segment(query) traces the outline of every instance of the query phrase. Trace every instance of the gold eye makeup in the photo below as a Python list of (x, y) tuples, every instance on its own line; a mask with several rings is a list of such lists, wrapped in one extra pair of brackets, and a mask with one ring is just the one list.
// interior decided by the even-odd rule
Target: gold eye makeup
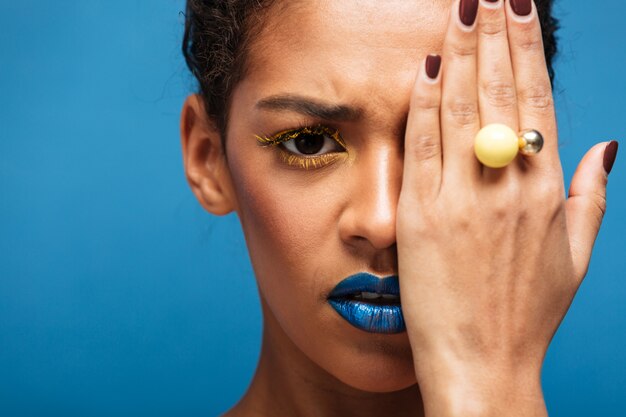
[(278, 132), (270, 136), (263, 136), (255, 135), (259, 145), (266, 147), (277, 147), (281, 161), (287, 165), (303, 169), (317, 169), (335, 162), (346, 150), (346, 145), (338, 130), (321, 125), (303, 126)]

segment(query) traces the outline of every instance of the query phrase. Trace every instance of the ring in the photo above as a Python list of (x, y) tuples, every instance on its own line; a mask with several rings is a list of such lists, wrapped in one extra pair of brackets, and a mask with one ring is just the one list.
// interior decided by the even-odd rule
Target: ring
[(477, 134), (475, 138), (474, 147), (475, 154), (477, 158), (483, 165), (493, 168), (500, 168), (509, 164), (516, 156), (518, 152), (527, 156), (534, 155), (540, 152), (543, 146), (544, 141), (543, 137), (539, 131), (532, 129), (524, 130), (518, 134), (509, 127), (503, 124), (489, 124), (481, 129)]

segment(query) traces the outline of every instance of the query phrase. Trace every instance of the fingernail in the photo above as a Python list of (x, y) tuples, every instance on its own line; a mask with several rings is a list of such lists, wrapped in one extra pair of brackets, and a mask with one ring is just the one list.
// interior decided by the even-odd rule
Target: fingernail
[(434, 54), (432, 54), (427, 56), (425, 64), (425, 68), (427, 76), (434, 81), (436, 79), (439, 73), (441, 65), (441, 56)]
[(617, 153), (618, 149), (618, 142), (613, 139), (606, 147), (604, 152), (603, 163), (604, 169), (608, 176), (609, 172), (610, 173), (616, 158)]
[(532, 0), (510, 0), (513, 11), (519, 16), (526, 16), (530, 14), (532, 10)]
[(459, 14), (461, 22), (468, 27), (473, 25), (476, 19), (478, 10), (478, 0), (460, 0)]
[(498, 0), (486, 0), (486, 1), (494, 3), (500, 1)]

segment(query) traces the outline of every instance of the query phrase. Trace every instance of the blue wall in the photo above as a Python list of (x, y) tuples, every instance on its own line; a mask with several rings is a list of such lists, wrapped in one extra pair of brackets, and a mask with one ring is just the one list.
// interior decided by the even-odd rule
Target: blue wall
[[(216, 218), (203, 212), (187, 187), (182, 170), (178, 129), (179, 107), (193, 85), (179, 53), (183, 0), (141, 1), (2, 1), (0, 5), (0, 416), (216, 415), (231, 406), (246, 389), (258, 356), (261, 323), (259, 302), (241, 231), (235, 216)], [(626, 408), (626, 278), (626, 220), (626, 129), (623, 116), (626, 106), (625, 3), (615, 0), (598, 3), (579, 0), (561, 0), (556, 9), (562, 19), (561, 54), (557, 67), (561, 152), (568, 185), (578, 160), (593, 143), (613, 138), (622, 139), (622, 148), (609, 183), (609, 208), (594, 251), (589, 274), (550, 349), (543, 378), (551, 416), (623, 415)], [(224, 313), (223, 295), (236, 296), (247, 309)]]

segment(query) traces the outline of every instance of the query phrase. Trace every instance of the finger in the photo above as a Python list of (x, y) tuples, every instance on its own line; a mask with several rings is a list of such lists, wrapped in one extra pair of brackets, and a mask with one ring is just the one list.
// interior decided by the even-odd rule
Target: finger
[(503, 6), (504, 0), (489, 1), (483, 0), (479, 9), (478, 26), (478, 88), (480, 120), (482, 126), (493, 123), (503, 123), (517, 131), (518, 127), (517, 102), (514, 75), (510, 55), (506, 23), (506, 17)]
[[(601, 225), (606, 209), (606, 199), (607, 171), (611, 167), (605, 168), (605, 161), (609, 159), (611, 166), (617, 152), (617, 141), (598, 143), (587, 152), (578, 166), (572, 179), (566, 204), (567, 227), (577, 280), (582, 281), (587, 272), (593, 246)], [(605, 149), (607, 154), (605, 159)]]
[(441, 77), (439, 76), (441, 64), (441, 57), (437, 55), (429, 55), (420, 66), (412, 92), (405, 136), (405, 155), (403, 179), (403, 186), (410, 190), (414, 190), (419, 198), (428, 198), (434, 196), (438, 193), (441, 181), (442, 157), (440, 126)]
[[(492, 123), (501, 123), (511, 127), (514, 131), (518, 131), (517, 99), (509, 46), (504, 8), (504, 0), (482, 0), (480, 4), (478, 22), (478, 91), (481, 126), (485, 126)], [(483, 167), (483, 178), (488, 182), (495, 182), (516, 171), (517, 164), (511, 164), (505, 169), (492, 169), (487, 167)]]
[(443, 183), (449, 175), (453, 182), (474, 183), (480, 179), (482, 167), (474, 155), (473, 146), (474, 138), (480, 127), (476, 82), (477, 78), (476, 62), (477, 42), (475, 23), (478, 11), (478, 0), (456, 0), (452, 7), (450, 20), (444, 43), (443, 54), (441, 120), (442, 118)]
[(520, 130), (527, 129), (537, 129), (543, 134), (545, 142), (541, 154), (533, 157), (519, 158), (534, 167), (545, 167), (545, 170), (535, 170), (535, 172), (560, 171), (560, 163), (558, 153), (557, 130), (550, 79), (547, 69), (540, 25), (536, 8), (532, 0), (512, 0), (507, 2), (506, 11), (509, 41), (517, 94)]

